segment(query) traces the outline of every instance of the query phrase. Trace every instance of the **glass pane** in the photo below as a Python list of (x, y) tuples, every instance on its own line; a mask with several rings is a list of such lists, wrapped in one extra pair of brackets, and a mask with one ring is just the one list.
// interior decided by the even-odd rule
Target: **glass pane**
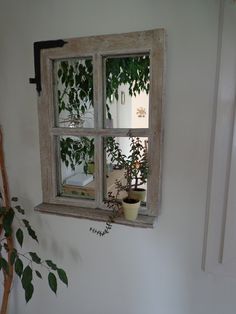
[(142, 205), (145, 205), (146, 201), (146, 196), (147, 182), (149, 170), (147, 161), (148, 141), (146, 137), (142, 137), (138, 138), (134, 137), (129, 138), (127, 137), (104, 137), (105, 165), (106, 172), (105, 177), (105, 191), (104, 198), (106, 199), (112, 196), (120, 200), (128, 196), (130, 198), (140, 200)]
[(93, 94), (93, 67), (91, 58), (77, 58), (71, 59), (54, 61), (55, 100), (56, 108), (56, 116), (57, 126), (61, 127), (94, 128), (94, 117)]
[(59, 139), (58, 147), (59, 145), (59, 156), (60, 154), (59, 163), (59, 178), (60, 176), (59, 195), (64, 196), (73, 197), (81, 199), (95, 199), (95, 184), (94, 171), (95, 167), (94, 158), (94, 137), (86, 137), (62, 136)]
[(104, 60), (106, 72), (105, 79), (106, 93), (104, 101), (106, 106), (105, 115), (105, 120), (104, 124), (106, 128), (148, 128), (149, 106), (150, 71), (150, 60), (148, 55), (138, 55), (140, 56), (120, 57), (108, 57)]

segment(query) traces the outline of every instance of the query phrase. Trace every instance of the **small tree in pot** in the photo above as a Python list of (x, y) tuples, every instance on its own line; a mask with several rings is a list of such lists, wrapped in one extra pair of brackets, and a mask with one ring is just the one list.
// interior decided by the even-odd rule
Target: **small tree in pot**
[[(115, 182), (116, 189), (120, 192), (122, 190), (127, 192), (127, 197), (123, 199), (122, 203), (123, 205), (125, 215), (127, 219), (134, 220), (136, 219), (141, 200), (144, 200), (143, 196), (141, 197), (138, 192), (141, 190), (139, 187), (147, 182), (147, 180), (149, 169), (147, 155), (147, 140), (143, 143), (139, 137), (130, 137), (130, 148), (128, 156), (122, 153), (119, 142), (116, 142), (114, 138), (110, 137), (107, 140), (106, 147), (106, 151), (112, 162), (118, 167), (124, 169), (125, 184), (119, 180)], [(132, 217), (126, 215), (130, 210), (133, 212)]]

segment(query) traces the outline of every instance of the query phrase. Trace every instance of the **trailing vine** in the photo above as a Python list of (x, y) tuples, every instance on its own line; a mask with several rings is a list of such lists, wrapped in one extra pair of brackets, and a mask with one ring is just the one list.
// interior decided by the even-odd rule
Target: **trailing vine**
[[(109, 233), (112, 228), (112, 224), (115, 220), (115, 218), (119, 217), (122, 213), (122, 208), (121, 203), (118, 199), (119, 193), (120, 195), (120, 190), (118, 189), (116, 189), (116, 193), (114, 195), (112, 192), (108, 192), (108, 198), (103, 201), (107, 208), (111, 210), (111, 214), (108, 216), (108, 220), (105, 224), (104, 230), (103, 228), (102, 230), (92, 227), (91, 226), (89, 230), (93, 233), (101, 237)], [(116, 180), (115, 184), (119, 184), (119, 182), (120, 181)]]

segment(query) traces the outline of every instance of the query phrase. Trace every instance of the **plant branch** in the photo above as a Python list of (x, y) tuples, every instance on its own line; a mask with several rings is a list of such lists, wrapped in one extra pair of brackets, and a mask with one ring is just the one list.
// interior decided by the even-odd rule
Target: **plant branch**
[[(9, 295), (10, 294), (13, 277), (13, 266), (10, 261), (11, 254), (13, 250), (14, 246), (12, 235), (10, 233), (10, 235), (5, 238), (7, 238), (6, 242), (7, 242), (8, 251), (7, 253), (8, 261), (8, 265), (9, 267), (8, 272), (4, 269), (3, 268), (4, 282), (4, 290), (2, 298), (2, 302), (0, 314), (6, 314), (7, 310)], [(10, 197), (9, 188), (6, 170), (4, 157), (3, 146), (3, 139), (2, 130), (0, 126), (0, 166), (2, 186), (3, 191), (2, 195), (3, 199), (3, 206), (9, 208), (10, 208), (11, 204), (10, 203)], [(1, 232), (3, 231), (1, 227)]]

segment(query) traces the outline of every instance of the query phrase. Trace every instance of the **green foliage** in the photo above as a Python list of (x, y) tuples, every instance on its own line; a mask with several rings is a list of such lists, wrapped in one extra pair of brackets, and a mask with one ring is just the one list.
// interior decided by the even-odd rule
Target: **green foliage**
[(7, 260), (1, 256), (0, 259), (0, 270), (3, 269), (8, 275), (9, 271), (9, 266)]
[(150, 61), (149, 56), (137, 56), (125, 58), (123, 57), (117, 58), (106, 58), (106, 96), (110, 101), (113, 94), (117, 100), (118, 98), (118, 89), (121, 84), (128, 84), (129, 88), (129, 92), (130, 96), (140, 94), (141, 91), (149, 92), (150, 84), (150, 70), (149, 72), (150, 65)]
[(12, 231), (12, 224), (14, 217), (15, 213), (13, 209), (11, 208), (10, 208), (6, 210), (3, 216), (3, 228), (5, 232), (5, 235), (6, 237), (11, 235)]
[(109, 233), (112, 227), (112, 222), (121, 214), (122, 210), (121, 202), (118, 197), (121, 191), (126, 191), (128, 194), (128, 199), (131, 199), (130, 193), (132, 188), (137, 189), (137, 187), (147, 182), (147, 179), (149, 171), (149, 167), (147, 157), (147, 143), (142, 143), (139, 137), (132, 137), (129, 131), (130, 141), (130, 149), (128, 157), (124, 154), (123, 154), (119, 143), (115, 141), (114, 137), (107, 137), (105, 143), (105, 149), (108, 155), (111, 159), (111, 162), (116, 166), (125, 170), (124, 175), (126, 182), (118, 180), (115, 181), (115, 192), (108, 192), (108, 197), (104, 201), (107, 207), (112, 210), (112, 212), (107, 221), (104, 229), (102, 230), (92, 227), (91, 226), (89, 231), (101, 237)]
[[(58, 101), (58, 107), (59, 113), (65, 112), (70, 122), (71, 126), (75, 126), (80, 127), (89, 109), (94, 106), (93, 101), (93, 67), (91, 59), (73, 59), (65, 61), (60, 61), (57, 74), (58, 93), (57, 97)], [(141, 55), (143, 56), (137, 56), (110, 58), (105, 58), (106, 78), (106, 99), (110, 102), (113, 95), (118, 100), (118, 89), (121, 84), (128, 84), (129, 94), (135, 96), (142, 91), (149, 92), (150, 86), (150, 60), (149, 56)], [(68, 167), (74, 170), (76, 165), (83, 164), (84, 172), (87, 173), (88, 167), (88, 160), (94, 160), (94, 140), (87, 137), (81, 137), (79, 140), (69, 137), (60, 140), (60, 150), (62, 162)], [(107, 119), (112, 119), (109, 105), (105, 102)]]
[(52, 291), (56, 294), (57, 290), (57, 279), (55, 275), (53, 274), (55, 273), (49, 272), (48, 277), (48, 283)]
[(114, 222), (115, 218), (119, 217), (122, 211), (121, 204), (118, 200), (118, 196), (120, 192), (118, 189), (115, 195), (111, 192), (108, 192), (108, 198), (104, 200), (104, 204), (106, 204), (107, 208), (111, 209), (111, 214), (110, 214), (103, 230), (100, 230), (96, 228), (92, 227), (90, 227), (89, 231), (101, 237), (105, 236), (107, 234), (111, 231), (112, 227), (112, 222)]
[(22, 261), (17, 254), (17, 257), (15, 261), (15, 271), (19, 278), (20, 276), (20, 279), (23, 271), (24, 266)]
[(67, 168), (70, 164), (71, 170), (75, 170), (75, 166), (78, 165), (83, 164), (84, 171), (87, 175), (88, 167), (88, 162), (94, 159), (94, 138), (84, 137), (82, 137), (75, 139), (68, 137), (64, 138), (61, 138), (60, 142), (61, 154), (61, 159), (65, 164)]
[(10, 256), (10, 264), (13, 265), (14, 265), (17, 255), (17, 250), (15, 249), (13, 249)]
[(112, 227), (112, 224), (110, 222), (106, 222), (105, 227), (103, 230), (100, 230), (96, 228), (92, 227), (90, 227), (89, 231), (90, 229), (90, 233), (91, 232), (101, 237), (102, 237), (109, 233)]
[[(126, 179), (126, 185), (119, 181), (116, 182), (116, 189), (119, 191), (124, 190), (130, 193), (132, 188), (137, 189), (137, 187), (147, 182), (148, 172), (149, 174), (149, 169), (147, 155), (147, 145), (143, 144), (139, 137), (130, 137), (130, 149), (128, 157), (124, 154), (123, 154), (119, 143), (115, 141), (114, 137), (108, 137), (106, 144), (106, 151), (112, 162), (126, 171), (124, 175)], [(129, 194), (128, 198), (130, 198)]]
[(16, 233), (16, 238), (21, 247), (22, 247), (24, 235), (23, 236), (23, 232), (21, 228), (19, 228)]
[(63, 269), (59, 268), (57, 268), (57, 272), (60, 280), (66, 285), (68, 286), (68, 279), (66, 273)]
[[(43, 279), (41, 272), (36, 267), (44, 268), (48, 273), (48, 283), (51, 290), (55, 293), (57, 292), (57, 276), (61, 282), (68, 286), (68, 281), (66, 273), (63, 269), (58, 267), (52, 260), (44, 260), (35, 252), (29, 252), (23, 253), (15, 248), (13, 248), (10, 253), (7, 245), (7, 237), (15, 235), (17, 241), (20, 247), (23, 247), (25, 238), (25, 234), (32, 238), (34, 241), (38, 242), (38, 238), (29, 221), (23, 218), (17, 216), (17, 214), (24, 215), (25, 211), (19, 204), (14, 207), (7, 208), (3, 207), (0, 207), (0, 217), (2, 221), (1, 225), (4, 231), (0, 238), (0, 270), (2, 270), (6, 276), (9, 274), (9, 267), (13, 266), (15, 273), (19, 278), (25, 293), (25, 298), (26, 304), (32, 298), (34, 291), (34, 279), (36, 278)], [(14, 234), (12, 226), (15, 219), (21, 224)], [(9, 255), (9, 262), (4, 256), (4, 254)], [(17, 203), (18, 199), (14, 197), (12, 201)], [(3, 252), (3, 248), (5, 249), (5, 253)]]
[(88, 59), (80, 60), (73, 60), (68, 61), (61, 61), (59, 65), (58, 74), (58, 85), (62, 87), (62, 88), (58, 90), (58, 103), (59, 113), (63, 111), (67, 111), (72, 119), (79, 121), (83, 118), (86, 112), (93, 104), (93, 71), (92, 60)]

